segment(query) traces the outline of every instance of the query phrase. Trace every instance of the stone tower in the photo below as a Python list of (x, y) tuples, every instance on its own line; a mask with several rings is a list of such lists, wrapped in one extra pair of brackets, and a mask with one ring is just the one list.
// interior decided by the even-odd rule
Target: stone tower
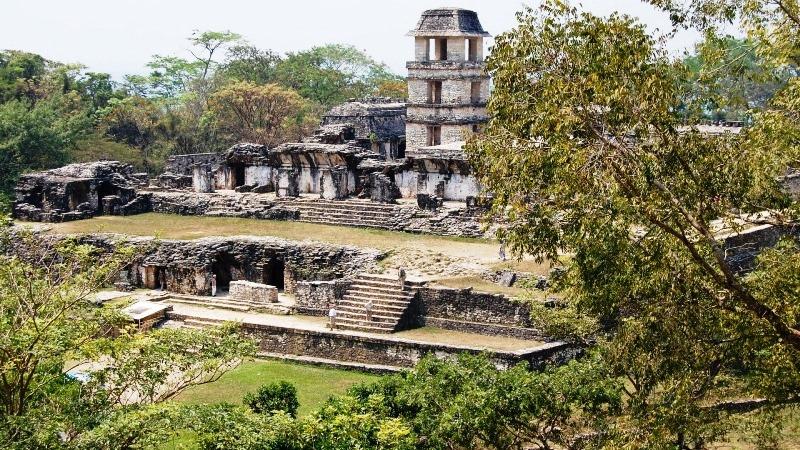
[(414, 156), (414, 152), (419, 148), (461, 141), (470, 133), (478, 131), (480, 126), (487, 121), (485, 105), (489, 94), (489, 78), (485, 71), (483, 38), (490, 36), (481, 26), (476, 12), (458, 8), (440, 8), (425, 11), (414, 30), (407, 34), (415, 38), (415, 59), (407, 63), (408, 75), (407, 79), (409, 96), (406, 124), (407, 156)]

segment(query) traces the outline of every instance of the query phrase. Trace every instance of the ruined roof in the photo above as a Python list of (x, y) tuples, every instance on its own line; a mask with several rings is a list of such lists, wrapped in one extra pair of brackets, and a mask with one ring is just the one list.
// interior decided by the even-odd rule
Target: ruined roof
[(133, 172), (132, 166), (116, 161), (98, 161), (89, 163), (74, 163), (58, 168), (39, 173), (39, 174), (62, 178), (71, 178), (84, 179), (106, 177), (114, 173), (129, 174)]
[(406, 114), (406, 104), (401, 102), (372, 102), (352, 101), (334, 107), (323, 116), (328, 117), (379, 116), (393, 116)]
[(336, 106), (324, 115), (322, 119), (322, 126), (341, 125), (347, 125), (353, 128), (357, 139), (369, 139), (374, 136), (380, 141), (386, 141), (399, 138), (405, 135), (406, 104), (401, 102), (374, 99), (367, 101), (352, 101)]
[(460, 8), (439, 8), (424, 11), (415, 29), (408, 33), (409, 36), (468, 36), (472, 37), (489, 36), (491, 35), (483, 29), (476, 12)]

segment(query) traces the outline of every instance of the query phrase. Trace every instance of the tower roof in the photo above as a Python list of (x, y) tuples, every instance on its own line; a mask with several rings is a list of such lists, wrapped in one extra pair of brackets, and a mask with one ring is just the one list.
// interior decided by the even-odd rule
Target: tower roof
[(429, 36), (433, 37), (440, 36), (451, 36), (484, 37), (491, 35), (483, 29), (476, 12), (460, 8), (445, 7), (434, 9), (424, 11), (415, 29), (408, 33), (409, 36), (418, 36), (422, 37)]

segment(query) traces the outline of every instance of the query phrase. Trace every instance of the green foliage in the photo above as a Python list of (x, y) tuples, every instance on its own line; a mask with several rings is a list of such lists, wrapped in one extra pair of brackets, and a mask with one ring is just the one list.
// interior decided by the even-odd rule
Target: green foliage
[(256, 393), (247, 393), (243, 399), (243, 403), (256, 413), (269, 415), (278, 412), (283, 412), (295, 418), (299, 404), (297, 397), (297, 390), (293, 384), (285, 381), (281, 381), (261, 386)]
[[(618, 420), (603, 429), (604, 439), (610, 447), (655, 448), (700, 448), (726, 435), (742, 413), (798, 402), (800, 350), (797, 309), (797, 242), (791, 241), (764, 255), (747, 279), (732, 265), (717, 234), (721, 226), (737, 231), (750, 224), (781, 224), (796, 219), (796, 202), (784, 192), (780, 178), (800, 161), (795, 78), (791, 78), (760, 111), (752, 111), (753, 125), (739, 134), (707, 135), (682, 125), (688, 82), (684, 63), (671, 60), (662, 46), (635, 20), (620, 13), (601, 18), (550, 0), (539, 10), (520, 13), (518, 27), (498, 37), (487, 66), (496, 85), (488, 107), (492, 118), (483, 137), (469, 144), (469, 152), (483, 185), (496, 196), (492, 212), (509, 226), (500, 236), (519, 254), (528, 253), (553, 260), (564, 252), (574, 254), (554, 288), (566, 299), (564, 307), (535, 309), (541, 321), (560, 336), (587, 345), (596, 342), (611, 376), (625, 379), (626, 396)], [(742, 77), (734, 73), (706, 92), (688, 92), (704, 100), (709, 92), (742, 92)], [(715, 67), (733, 55), (728, 50), (701, 54), (707, 67)], [(778, 281), (757, 287), (746, 280), (764, 277)]]
[(27, 100), (13, 100), (0, 104), (0, 168), (0, 192), (10, 192), (19, 174), (27, 170), (50, 168), (62, 165), (69, 160), (69, 151), (77, 140), (86, 134), (91, 125), (91, 118), (77, 94), (73, 92), (54, 96), (32, 103)]
[(763, 110), (776, 91), (784, 86), (789, 78), (797, 75), (797, 68), (788, 66), (775, 67), (759, 55), (756, 43), (746, 39), (739, 39), (729, 36), (718, 36), (712, 33), (707, 33), (704, 41), (697, 45), (695, 53), (683, 59), (687, 70), (684, 102), (685, 114), (689, 117), (702, 117), (714, 120), (749, 120), (751, 110)]
[(351, 46), (331, 44), (296, 53), (289, 53), (276, 67), (276, 78), (278, 83), (293, 89), (301, 95), (326, 107), (330, 107), (352, 98), (361, 98), (377, 93), (380, 85), (385, 82), (399, 80), (399, 76), (391, 73), (385, 65), (377, 62), (361, 51)]

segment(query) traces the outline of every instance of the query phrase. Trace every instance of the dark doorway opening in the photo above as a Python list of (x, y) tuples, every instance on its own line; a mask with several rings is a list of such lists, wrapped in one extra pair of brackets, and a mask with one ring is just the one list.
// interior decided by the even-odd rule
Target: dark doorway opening
[(235, 275), (238, 265), (233, 257), (228, 254), (221, 254), (216, 257), (214, 262), (212, 265), (212, 271), (216, 278), (216, 283), (218, 296), (220, 292), (227, 292), (230, 287), (230, 282), (235, 280)]
[(284, 275), (285, 267), (284, 261), (276, 259), (271, 259), (268, 264), (264, 266), (262, 280), (263, 284), (274, 286), (280, 291), (283, 291), (285, 287)]
[(234, 181), (234, 187), (239, 187), (245, 185), (245, 167), (242, 165), (237, 165), (233, 167)]
[(99, 184), (97, 188), (98, 205), (97, 206), (98, 213), (102, 214), (103, 210), (103, 198), (105, 197), (117, 195), (116, 189), (109, 183), (104, 182)]
[(68, 206), (70, 210), (74, 210), (81, 204), (85, 203), (89, 201), (89, 188), (86, 184), (82, 183), (74, 183), (69, 185), (69, 202)]

